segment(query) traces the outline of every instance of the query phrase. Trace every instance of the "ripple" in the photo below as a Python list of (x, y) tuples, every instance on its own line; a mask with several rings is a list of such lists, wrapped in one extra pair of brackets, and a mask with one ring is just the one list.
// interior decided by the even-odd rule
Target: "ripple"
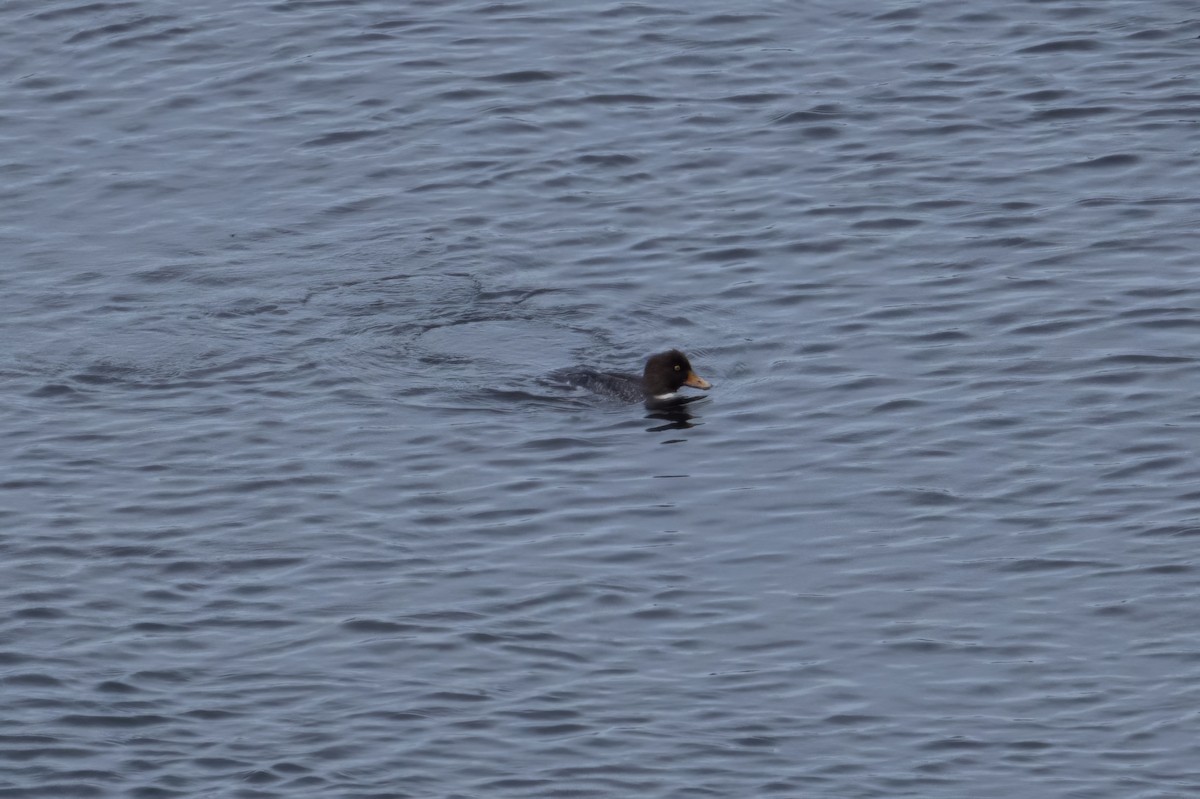
[(1023, 48), (1017, 52), (1026, 54), (1044, 54), (1090, 52), (1101, 49), (1101, 43), (1095, 39), (1085, 38), (1064, 39), (1045, 42)]
[[(1195, 211), (1195, 23), (1156, 7), (1050, 3), (1003, 6), (803, 4), (780, 10), (621, 2), (571, 12), (527, 2), (342, 5), (316, 0), (173, 17), (123, 2), (0, 7), (15, 74), (6, 104), (0, 233), (10, 267), (0, 275), (6, 474), (0, 481), (1, 564), (6, 796), (514, 796), (1012, 796), (1048, 773), (1079, 795), (1194, 794), (1196, 747), (1170, 712), (1195, 682), (1196, 519)], [(668, 345), (684, 348), (717, 388), (679, 414), (597, 401), (558, 384), (561, 369), (630, 369)], [(1099, 730), (1125, 730), (1123, 746), (1095, 747)]]

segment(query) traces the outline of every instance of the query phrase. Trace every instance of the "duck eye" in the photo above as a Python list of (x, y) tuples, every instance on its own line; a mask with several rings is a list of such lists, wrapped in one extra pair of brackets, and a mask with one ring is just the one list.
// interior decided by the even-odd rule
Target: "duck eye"
[(681, 370), (681, 369), (680, 365), (676, 364), (674, 368), (677, 372)]

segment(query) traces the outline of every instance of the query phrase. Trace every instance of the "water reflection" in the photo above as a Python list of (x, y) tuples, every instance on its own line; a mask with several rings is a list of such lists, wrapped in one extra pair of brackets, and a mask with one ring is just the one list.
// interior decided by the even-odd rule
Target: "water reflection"
[[(692, 420), (696, 417), (690, 411), (687, 406), (697, 401), (705, 398), (701, 396), (678, 398), (670, 400), (647, 400), (644, 405), (649, 413), (643, 418), (665, 422), (664, 424), (656, 425), (647, 428), (647, 432), (659, 432), (669, 430), (678, 430), (687, 429), (697, 426)], [(677, 443), (673, 440), (663, 443)]]

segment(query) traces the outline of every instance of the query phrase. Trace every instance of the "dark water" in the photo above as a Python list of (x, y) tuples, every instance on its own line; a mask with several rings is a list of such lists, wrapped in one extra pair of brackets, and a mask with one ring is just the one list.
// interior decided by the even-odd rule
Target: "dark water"
[[(492, 3), (488, 2), (9, 2), (0, 6), (0, 386), (0, 598), (0, 797), (1181, 797), (1200, 793), (1200, 489), (1197, 337), (1200, 333), (1200, 12), (1189, 2)], [(717, 388), (673, 421), (548, 380), (561, 368), (637, 369), (648, 352), (678, 345)]]

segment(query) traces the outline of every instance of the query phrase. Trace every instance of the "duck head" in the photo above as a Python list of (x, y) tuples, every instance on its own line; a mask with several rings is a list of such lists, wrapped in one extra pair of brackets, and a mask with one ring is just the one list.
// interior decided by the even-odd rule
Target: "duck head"
[(643, 374), (643, 388), (647, 396), (660, 398), (673, 394), (684, 386), (706, 390), (711, 388), (711, 384), (696, 374), (686, 356), (678, 350), (672, 350), (652, 356), (647, 360)]

